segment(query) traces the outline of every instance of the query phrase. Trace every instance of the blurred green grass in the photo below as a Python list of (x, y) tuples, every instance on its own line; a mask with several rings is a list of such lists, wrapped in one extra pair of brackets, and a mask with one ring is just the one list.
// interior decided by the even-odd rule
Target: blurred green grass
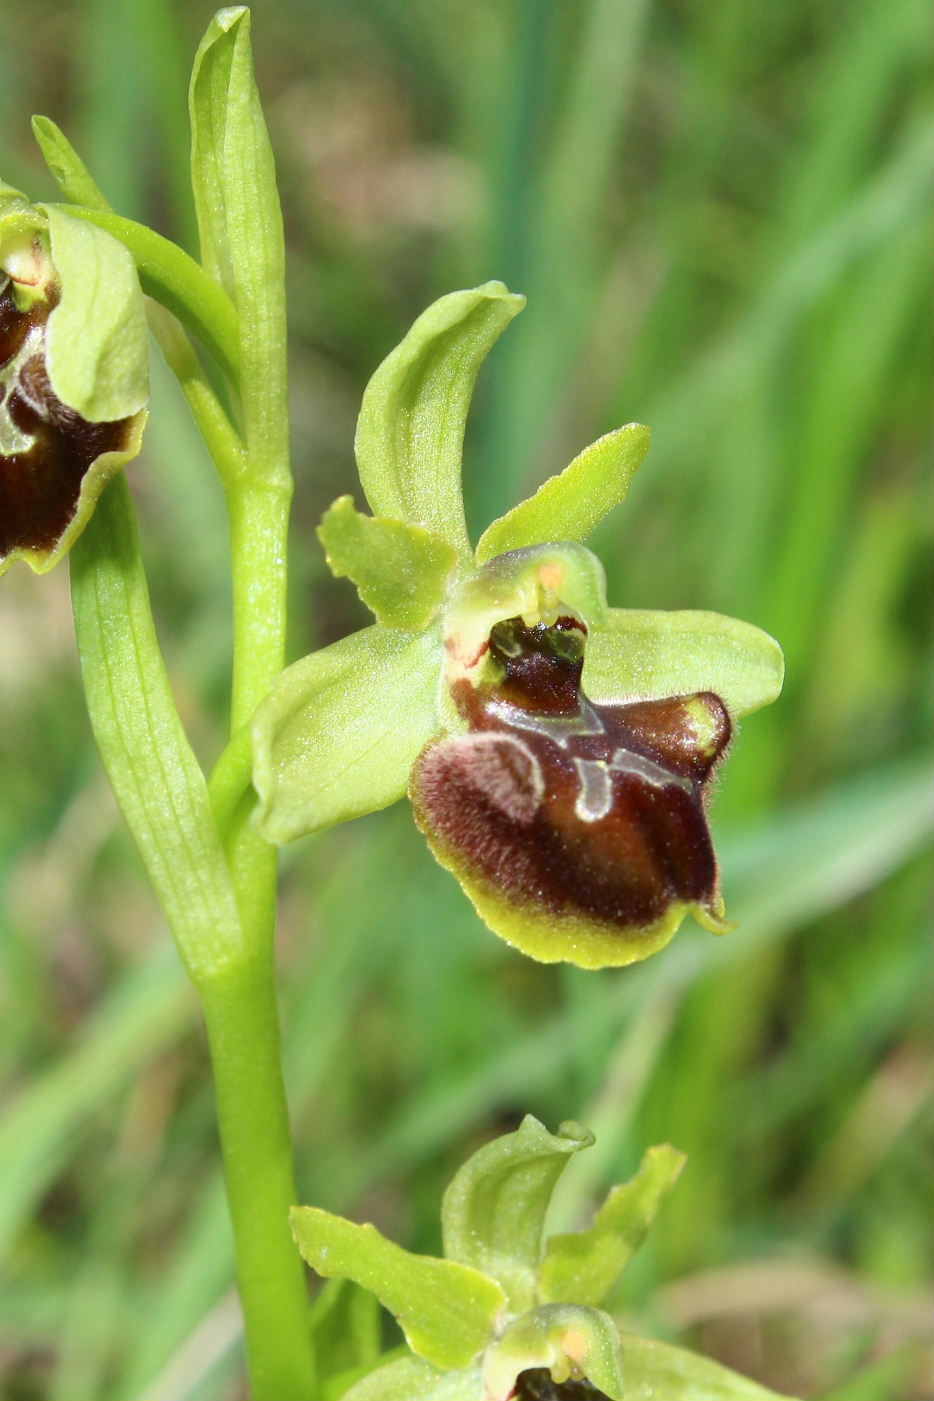
[[(646, 1141), (668, 1139), (689, 1152), (690, 1164), (619, 1304), (631, 1324), (702, 1347), (780, 1389), (842, 1401), (920, 1401), (929, 1391), (925, 1354), (930, 1215), (929, 876), (921, 856), (929, 825), (927, 672), (930, 522), (923, 475), (930, 393), (927, 17), (918, 0), (699, 6), (670, 0), (413, 0), (267, 0), (254, 11), (257, 68), (280, 168), (289, 250), (296, 501), (292, 648), (296, 656), (357, 626), (364, 616), (347, 586), (328, 580), (312, 527), (333, 496), (353, 490), (352, 427), (364, 381), (425, 303), (450, 288), (500, 276), (530, 301), (484, 371), (468, 441), (467, 496), (477, 528), (604, 430), (635, 418), (653, 426), (653, 449), (627, 504), (599, 533), (614, 603), (719, 608), (769, 628), (785, 645), (790, 671), (783, 701), (748, 722), (722, 778), (715, 808), (727, 902), (744, 927), (723, 943), (686, 929), (667, 953), (640, 968), (596, 975), (524, 963), (482, 929), (455, 885), (433, 865), (401, 808), (299, 845), (285, 856), (281, 986), (303, 1198), (372, 1219), (415, 1248), (436, 1249), (440, 1187), (467, 1150), (526, 1111), (590, 1123), (599, 1143), (568, 1176), (560, 1215), (577, 1222), (607, 1184), (631, 1172)], [(98, 769), (80, 704), (63, 572), (38, 581), (15, 569), (0, 587), (0, 866), (4, 890), (0, 1043), (8, 1087), (0, 1129), (0, 1372), (9, 1401), (224, 1401), (242, 1394), (227, 1236), (199, 1019)], [(6, 180), (52, 195), (29, 140), (28, 115), (43, 110), (64, 125), (118, 207), (191, 245), (184, 101), (189, 61), (211, 10), (158, 0), (8, 1), (0, 17), (0, 146)], [(181, 707), (206, 758), (220, 744), (229, 627), (222, 501), (178, 395), (159, 372), (145, 455), (132, 469), (159, 618)]]

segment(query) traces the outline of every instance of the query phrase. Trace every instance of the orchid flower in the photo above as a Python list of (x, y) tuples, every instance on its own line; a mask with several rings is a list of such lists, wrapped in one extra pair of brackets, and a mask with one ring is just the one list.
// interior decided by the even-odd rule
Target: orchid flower
[(777, 697), (784, 668), (778, 643), (754, 626), (709, 612), (652, 612), (607, 607), (603, 567), (582, 542), (610, 509), (620, 503), (650, 444), (648, 429), (632, 423), (600, 438), (527, 500), (490, 525), (473, 549), (468, 539), (461, 490), (461, 454), (469, 400), (481, 361), (524, 301), (496, 282), (444, 297), (429, 308), (378, 369), (364, 395), (356, 439), (359, 476), (372, 516), (343, 496), (326, 512), (319, 533), (334, 574), (351, 578), (377, 622), (287, 668), (255, 715), (252, 734), (259, 824), (266, 837), (280, 843), (387, 806), (409, 792), (417, 822), (439, 862), (453, 872), (487, 924), (507, 941), (540, 961), (567, 960), (584, 967), (620, 966), (644, 958), (668, 942), (688, 912), (714, 933), (727, 928), (705, 808), (710, 781), (740, 718)]
[(109, 478), (139, 451), (148, 397), (148, 341), (143, 299), (132, 255), (108, 234), (53, 205), (33, 206), (18, 192), (0, 182), (0, 574), (18, 557), (40, 573), (52, 568), (78, 538)]
[(332, 1390), (343, 1401), (622, 1401), (639, 1398), (673, 1401), (704, 1397), (724, 1401), (778, 1401), (771, 1392), (713, 1362), (679, 1348), (621, 1331), (606, 1307), (684, 1165), (684, 1155), (667, 1144), (648, 1149), (634, 1178), (612, 1189), (585, 1230), (545, 1235), (546, 1216), (558, 1181), (574, 1155), (593, 1144), (593, 1135), (573, 1121), (565, 1122), (554, 1135), (529, 1114), (517, 1130), (486, 1143), (454, 1174), (441, 1203), (443, 1258), (414, 1254), (389, 1241), (371, 1224), (356, 1224), (315, 1207), (296, 1207), (291, 1214), (293, 1235), (305, 1260), (324, 1278), (352, 1280), (377, 1296), (400, 1324), (409, 1351)]

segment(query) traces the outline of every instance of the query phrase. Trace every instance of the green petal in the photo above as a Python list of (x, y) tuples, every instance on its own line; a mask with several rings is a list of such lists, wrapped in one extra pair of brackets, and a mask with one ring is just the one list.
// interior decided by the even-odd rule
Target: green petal
[(259, 825), (267, 839), (283, 844), (307, 833), (386, 807), (404, 794), (412, 763), (438, 729), (436, 692), (440, 665), (440, 640), (436, 632), (406, 633), (373, 626), (312, 654), (283, 671), (253, 721), (254, 785), (260, 798)]
[(631, 1401), (628, 1380), (624, 1391), (624, 1356), (618, 1331), (610, 1316), (598, 1310), (550, 1303), (522, 1315), (511, 1324), (488, 1352), (483, 1366), (484, 1396), (493, 1401), (510, 1401), (516, 1377), (525, 1370), (543, 1367), (549, 1369), (555, 1382), (585, 1378), (611, 1401)]
[(667, 1144), (647, 1149), (636, 1177), (613, 1189), (588, 1230), (553, 1236), (548, 1240), (539, 1276), (539, 1294), (545, 1300), (597, 1306), (605, 1300), (645, 1237), (662, 1199), (674, 1186), (685, 1162), (685, 1156)]
[(452, 1371), (440, 1371), (418, 1358), (401, 1358), (378, 1369), (358, 1382), (342, 1395), (340, 1401), (480, 1401), (482, 1381), (480, 1368)]
[(639, 424), (629, 424), (602, 437), (579, 454), (563, 472), (550, 478), (529, 498), (490, 525), (479, 541), (476, 558), (482, 564), (496, 555), (519, 548), (559, 540), (583, 541), (610, 510), (625, 498), (632, 478), (648, 451), (651, 430)]
[(711, 1360), (683, 1349), (625, 1332), (622, 1336), (626, 1375), (626, 1401), (781, 1401), (777, 1394)]
[(102, 230), (51, 205), (47, 207), (52, 256), (61, 284), (61, 299), (49, 317), (46, 354), (49, 379), (58, 398), (89, 422), (110, 422), (131, 417), (146, 405), (148, 397), (148, 340), (144, 304), (133, 258), (123, 245)]
[(654, 699), (709, 691), (718, 695), (734, 718), (753, 712), (775, 700), (783, 687), (784, 663), (779, 643), (759, 628), (723, 615), (702, 611), (669, 612), (611, 609), (606, 625), (591, 629), (585, 656), (582, 690), (596, 703), (610, 703), (633, 699)]
[(324, 1277), (347, 1277), (374, 1293), (398, 1321), (412, 1350), (439, 1368), (467, 1367), (488, 1343), (507, 1300), (497, 1283), (478, 1271), (452, 1261), (410, 1253), (387, 1239), (371, 1224), (358, 1225), (314, 1207), (296, 1207), (290, 1213), (293, 1234), (304, 1259)]
[(334, 576), (352, 578), (362, 600), (385, 626), (420, 630), (429, 625), (445, 595), (447, 580), (459, 561), (455, 550), (440, 537), (424, 529), (396, 520), (366, 516), (356, 511), (350, 495), (339, 498), (326, 513), (317, 532)]
[(459, 1170), (445, 1191), (442, 1213), (445, 1256), (481, 1270), (499, 1280), (507, 1292), (513, 1310), (527, 1309), (534, 1300), (535, 1278), (539, 1260), (544, 1219), (555, 1186), (571, 1155), (593, 1143), (593, 1135), (572, 1121), (562, 1124), (557, 1135), (550, 1134), (539, 1121), (529, 1114), (516, 1132), (497, 1138), (477, 1151)]
[(380, 365), (364, 393), (355, 443), (360, 480), (374, 515), (399, 519), (437, 533), (464, 556), (470, 553), (461, 492), (461, 458), (466, 419), (474, 384), (482, 362), (503, 330), (524, 305), (524, 298), (511, 294), (500, 282), (490, 282), (475, 289), (452, 293), (438, 300), (421, 315), (400, 345)]

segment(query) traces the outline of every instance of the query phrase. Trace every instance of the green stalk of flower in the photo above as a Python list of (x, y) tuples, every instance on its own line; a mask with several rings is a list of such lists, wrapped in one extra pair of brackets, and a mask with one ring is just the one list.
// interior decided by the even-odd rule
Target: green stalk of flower
[[(38, 568), (48, 568), (87, 530), (72, 560), (75, 620), (89, 709), (102, 757), (202, 1003), (214, 1067), (220, 1129), (254, 1397), (310, 1396), (314, 1384), (304, 1285), (286, 1226), (294, 1192), (274, 984), (276, 851), (247, 821), (249, 802), (214, 805), (177, 717), (155, 633), (126, 484), (115, 482), (92, 522), (90, 515), (104, 486), (138, 447), (147, 395), (145, 319), (140, 284), (197, 335), (231, 381), (238, 424), (229, 421), (182, 330), (156, 307), (154, 325), (218, 466), (230, 507), (235, 625), (231, 725), (240, 731), (284, 661), (286, 539), (291, 486), (287, 447), (284, 284), (281, 224), (271, 154), (252, 74), (248, 12), (241, 8), (219, 12), (198, 51), (192, 81), (193, 176), (202, 237), (202, 264), (150, 230), (113, 214), (67, 139), (46, 118), (34, 124), (51, 169), (75, 207), (31, 207), (12, 190), (1, 199), (3, 408), (0, 430), (4, 488), (14, 504), (2, 516), (18, 528), (0, 564), (21, 556)], [(39, 506), (17, 512), (25, 487), (34, 482)], [(51, 530), (38, 508), (59, 512)]]

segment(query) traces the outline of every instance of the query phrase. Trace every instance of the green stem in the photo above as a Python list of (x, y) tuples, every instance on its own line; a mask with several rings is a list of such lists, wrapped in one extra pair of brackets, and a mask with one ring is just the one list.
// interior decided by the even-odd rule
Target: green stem
[(284, 666), (286, 613), (286, 546), (291, 493), (291, 480), (263, 478), (252, 472), (228, 492), (233, 576), (234, 648), (231, 712), (231, 734), (236, 734), (249, 720), (271, 683)]
[(200, 992), (211, 1053), (226, 1186), (236, 1246), (237, 1277), (244, 1315), (252, 1401), (312, 1401), (314, 1378), (309, 1341), (307, 1298), (303, 1266), (288, 1229), (288, 1211), (295, 1201), (290, 1132), (281, 1068), (279, 1028), (272, 967), (268, 958), (260, 955), (201, 985)]
[[(309, 1401), (315, 1391), (302, 1264), (288, 1232), (288, 1211), (295, 1201), (288, 1119), (281, 1069), (272, 954), (276, 880), (275, 852), (249, 827), (249, 804), (227, 797), (226, 852), (222, 847), (207, 789), (178, 718), (155, 631), (128, 489), (122, 473), (109, 487), (72, 554), (72, 585), (76, 629), (89, 711), (104, 764), (204, 1008), (217, 1089), (220, 1127), (255, 1401)], [(274, 666), (278, 650), (268, 642), (255, 656), (264, 666)], [(271, 585), (251, 595), (261, 607), (276, 593)], [(250, 685), (259, 688), (262, 679), (254, 673)]]

